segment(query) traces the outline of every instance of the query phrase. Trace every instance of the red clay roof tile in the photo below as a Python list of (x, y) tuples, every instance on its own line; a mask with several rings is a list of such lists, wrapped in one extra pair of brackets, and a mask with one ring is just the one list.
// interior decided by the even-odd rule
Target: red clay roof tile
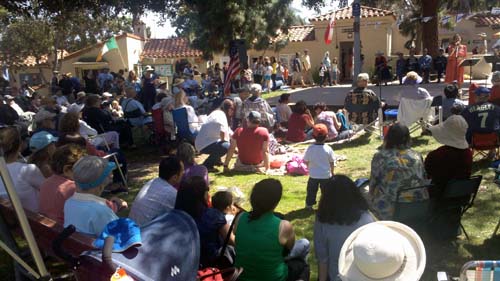
[(165, 58), (188, 57), (201, 57), (203, 53), (199, 50), (195, 49), (190, 46), (190, 42), (185, 38), (178, 38), (162, 39), (149, 39), (145, 45), (141, 56), (147, 58)]
[[(352, 19), (352, 7), (351, 6), (335, 11), (331, 11), (327, 13), (314, 17), (310, 19), (311, 22), (318, 21), (330, 20), (331, 16), (335, 14), (335, 20)], [(394, 12), (387, 10), (380, 9), (366, 6), (361, 6), (361, 17), (364, 18), (379, 17), (390, 16), (394, 16)]]

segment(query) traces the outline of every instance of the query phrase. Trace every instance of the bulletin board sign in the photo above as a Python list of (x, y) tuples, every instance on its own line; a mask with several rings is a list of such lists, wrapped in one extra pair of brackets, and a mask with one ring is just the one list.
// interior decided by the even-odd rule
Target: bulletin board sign
[(171, 64), (164, 64), (162, 65), (154, 65), (155, 71), (156, 74), (160, 76), (167, 77), (173, 76), (173, 65)]

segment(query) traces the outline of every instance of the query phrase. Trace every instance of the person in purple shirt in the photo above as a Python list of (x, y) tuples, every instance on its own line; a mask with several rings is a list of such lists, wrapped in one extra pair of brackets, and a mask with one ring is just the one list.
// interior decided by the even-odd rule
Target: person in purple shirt
[(189, 143), (185, 142), (181, 143), (177, 149), (177, 156), (180, 161), (184, 163), (184, 174), (182, 178), (182, 182), (194, 176), (198, 176), (204, 179), (208, 187), (209, 184), (208, 171), (206, 167), (202, 165), (197, 165), (195, 161), (195, 148)]

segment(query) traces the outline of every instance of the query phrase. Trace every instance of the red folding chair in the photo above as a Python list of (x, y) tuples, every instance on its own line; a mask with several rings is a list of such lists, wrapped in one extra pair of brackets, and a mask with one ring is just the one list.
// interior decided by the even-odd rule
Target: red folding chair
[(490, 151), (494, 151), (494, 156), (496, 160), (500, 158), (499, 150), (500, 142), (498, 135), (495, 131), (491, 133), (473, 133), (472, 137), (471, 148), (473, 152), (473, 159), (479, 155), (484, 158), (489, 156)]

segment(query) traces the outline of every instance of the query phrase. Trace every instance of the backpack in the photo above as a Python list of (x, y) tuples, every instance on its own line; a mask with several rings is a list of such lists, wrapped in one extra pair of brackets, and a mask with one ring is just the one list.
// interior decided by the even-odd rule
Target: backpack
[(308, 175), (309, 173), (308, 168), (304, 161), (302, 157), (297, 155), (293, 155), (295, 156), (292, 156), (291, 160), (286, 163), (286, 170), (288, 174), (295, 175)]

